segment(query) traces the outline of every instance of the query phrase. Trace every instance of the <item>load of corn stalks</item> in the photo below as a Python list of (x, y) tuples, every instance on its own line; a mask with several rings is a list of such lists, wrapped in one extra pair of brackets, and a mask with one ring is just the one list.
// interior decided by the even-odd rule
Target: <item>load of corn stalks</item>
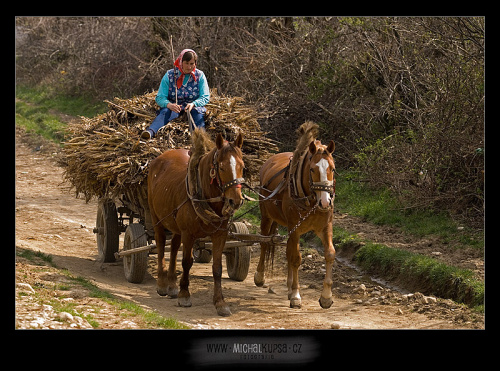
[[(87, 202), (94, 197), (105, 197), (116, 198), (126, 191), (133, 192), (135, 187), (143, 187), (147, 182), (148, 165), (151, 161), (168, 149), (177, 148), (189, 148), (191, 144), (191, 136), (187, 119), (184, 115), (172, 121), (159, 130), (155, 138), (148, 140), (140, 138), (141, 132), (149, 126), (159, 108), (155, 101), (156, 91), (147, 94), (126, 99), (115, 98), (108, 102), (109, 111), (91, 118), (81, 117), (80, 122), (73, 124), (69, 127), (60, 162), (64, 169), (64, 177), (75, 190), (77, 196), (83, 194)], [(233, 140), (240, 131), (244, 138), (243, 151), (246, 170), (244, 174), (248, 182), (257, 180), (260, 167), (272, 154), (278, 151), (277, 143), (266, 136), (258, 122), (259, 115), (251, 106), (245, 105), (241, 97), (230, 97), (218, 94), (216, 89), (211, 89), (210, 103), (206, 105), (207, 111), (205, 116), (206, 130), (214, 140), (218, 133), (222, 133), (227, 140)]]

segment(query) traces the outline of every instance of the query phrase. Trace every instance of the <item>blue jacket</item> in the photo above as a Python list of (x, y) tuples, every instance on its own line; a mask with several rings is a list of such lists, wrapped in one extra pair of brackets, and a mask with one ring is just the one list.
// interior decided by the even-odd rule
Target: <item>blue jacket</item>
[[(204, 107), (209, 102), (210, 94), (208, 84), (204, 73), (200, 70), (196, 68), (195, 73), (197, 77), (197, 81), (194, 81), (193, 77), (189, 74), (184, 77), (183, 85), (179, 88), (177, 93), (178, 99), (178, 104), (183, 105), (181, 104), (193, 103), (195, 107)], [(177, 78), (176, 74), (174, 74), (174, 69), (170, 69), (164, 76), (161, 81), (159, 89), (155, 100), (160, 107), (162, 108), (166, 107), (168, 103), (175, 103), (175, 82)]]

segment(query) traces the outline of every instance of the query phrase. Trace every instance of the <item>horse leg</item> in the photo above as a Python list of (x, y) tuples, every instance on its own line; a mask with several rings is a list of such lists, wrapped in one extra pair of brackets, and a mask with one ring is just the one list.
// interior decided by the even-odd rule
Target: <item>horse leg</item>
[(178, 294), (179, 290), (177, 285), (176, 264), (177, 255), (181, 242), (181, 235), (177, 234), (173, 234), (171, 242), (171, 250), (170, 255), (169, 266), (167, 276), (167, 295), (172, 298), (176, 298)]
[(222, 292), (221, 282), (222, 274), (222, 254), (226, 239), (227, 235), (222, 234), (217, 236), (212, 236), (212, 240), (213, 246), (212, 250), (213, 258), (213, 264), (212, 268), (214, 281), (214, 292), (213, 301), (217, 311), (218, 315), (223, 316), (230, 316), (231, 312), (229, 306), (224, 300)]
[(164, 229), (162, 225), (157, 225), (154, 227), (155, 235), (155, 239), (157, 247), (158, 253), (158, 268), (157, 289), (157, 293), (162, 296), (167, 295), (167, 284), (168, 286), (167, 271), (164, 255), (165, 249), (165, 243), (166, 237)]
[(320, 297), (319, 302), (322, 308), (326, 309), (330, 308), (333, 302), (331, 289), (333, 283), (332, 274), (333, 266), (335, 258), (335, 249), (332, 240), (332, 226), (329, 222), (326, 227), (317, 235), (321, 238), (324, 248), (324, 252), (326, 264), (325, 265), (326, 270), (325, 277), (323, 285), (323, 290)]
[[(269, 251), (272, 247), (270, 243), (260, 242), (261, 250), (259, 262), (254, 276), (254, 282), (257, 287), (262, 287), (265, 281), (265, 269), (266, 257), (269, 253)], [(261, 235), (268, 236), (276, 232), (277, 227), (277, 223), (272, 221), (269, 217), (262, 217), (261, 222)]]
[(287, 248), (286, 253), (288, 265), (288, 276), (287, 280), (288, 292), (288, 297), (290, 301), (290, 308), (301, 308), (301, 297), (299, 292), (298, 271), (299, 267), (301, 263), (301, 256), (299, 248), (299, 238), (300, 236), (296, 233), (292, 233), (289, 237), (287, 244)]
[(190, 299), (189, 286), (189, 273), (191, 268), (193, 264), (193, 257), (192, 252), (193, 248), (194, 240), (191, 236), (186, 233), (182, 235), (183, 251), (183, 257), (182, 262), (183, 272), (180, 281), (180, 290), (178, 294), (178, 305), (182, 307), (191, 307), (192, 304)]

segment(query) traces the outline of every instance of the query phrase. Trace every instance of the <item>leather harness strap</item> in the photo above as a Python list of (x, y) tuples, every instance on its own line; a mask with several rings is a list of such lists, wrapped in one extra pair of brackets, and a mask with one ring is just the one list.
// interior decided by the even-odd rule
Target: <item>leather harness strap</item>
[[(227, 189), (233, 186), (241, 187), (241, 184), (245, 182), (245, 178), (236, 178), (224, 184), (220, 178), (217, 157), (219, 151), (216, 149), (212, 161), (212, 167), (210, 171), (210, 177), (217, 182), (217, 185), (222, 194), (219, 196), (207, 199), (203, 198), (202, 194), (199, 170), (199, 164), (192, 164), (190, 158), (188, 165), (188, 171), (186, 175), (186, 188), (188, 197), (190, 200), (197, 215), (202, 219), (205, 224), (216, 223), (228, 218), (219, 216), (211, 207), (209, 203), (223, 202), (225, 200), (224, 193)], [(196, 174), (196, 178), (194, 181), (189, 178), (190, 170), (193, 165), (196, 168), (193, 174)], [(194, 192), (190, 192), (190, 184), (195, 186)]]

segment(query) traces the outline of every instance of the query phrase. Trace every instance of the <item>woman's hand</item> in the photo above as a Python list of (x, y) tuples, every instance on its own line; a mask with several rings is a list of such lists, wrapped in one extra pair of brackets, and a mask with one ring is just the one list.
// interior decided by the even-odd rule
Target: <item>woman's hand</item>
[(194, 109), (194, 104), (192, 103), (188, 103), (185, 108), (186, 111), (189, 112), (190, 112), (193, 107)]
[(181, 106), (173, 103), (168, 103), (167, 105), (167, 109), (168, 108), (172, 111), (178, 113), (180, 113), (181, 109)]

